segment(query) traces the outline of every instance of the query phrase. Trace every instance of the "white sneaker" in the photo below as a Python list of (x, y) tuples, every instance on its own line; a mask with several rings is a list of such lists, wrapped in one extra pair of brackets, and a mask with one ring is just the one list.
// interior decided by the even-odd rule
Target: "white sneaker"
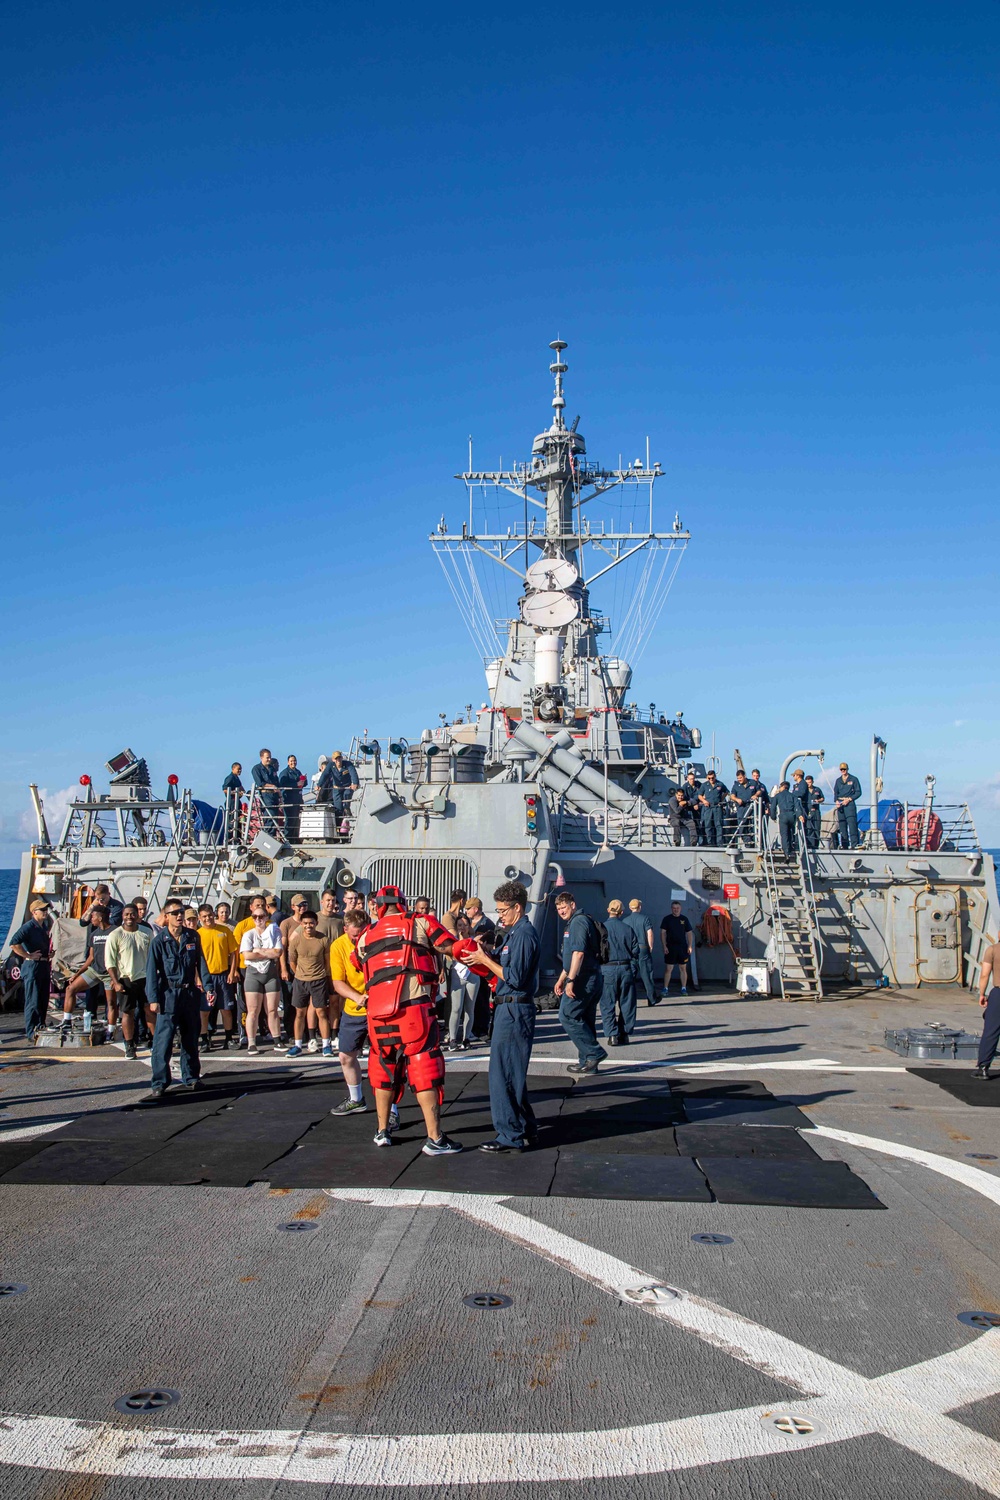
[(319, 1049), (319, 1041), (315, 1038), (311, 1038), (308, 1043), (306, 1050), (310, 1053), (316, 1053)]
[(394, 1105), (391, 1109), (387, 1128), (390, 1134), (399, 1129), (401, 1123), (398, 1111)]

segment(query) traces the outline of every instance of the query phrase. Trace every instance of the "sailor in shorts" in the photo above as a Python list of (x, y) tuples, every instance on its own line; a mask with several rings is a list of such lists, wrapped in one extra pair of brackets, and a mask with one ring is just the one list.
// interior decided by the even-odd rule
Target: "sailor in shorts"
[[(368, 1049), (368, 1026), (364, 975), (353, 959), (358, 940), (369, 924), (365, 911), (353, 908), (344, 915), (345, 933), (331, 944), (330, 959), (332, 986), (342, 1010), (339, 1026), (339, 1056), (349, 1097), (332, 1110), (331, 1114), (340, 1117), (369, 1110), (364, 1097), (360, 1059)], [(390, 1130), (397, 1129), (399, 1122), (398, 1111), (394, 1105), (390, 1115)]]
[[(109, 908), (96, 903), (88, 911), (90, 926), (84, 965), (71, 980), (65, 990), (62, 1032), (64, 1036), (69, 1034), (72, 1023), (72, 1013), (79, 995), (86, 994), (88, 1016), (96, 1015), (96, 1005), (93, 1000), (92, 992), (103, 986), (106, 1004), (109, 1029), (112, 1035), (117, 1015), (112, 979), (107, 970), (105, 959), (106, 946), (111, 934), (108, 918)], [(89, 1030), (90, 1022), (85, 1016), (85, 1029)]]
[(266, 910), (257, 905), (254, 912), (254, 925), (240, 939), (240, 952), (245, 960), (244, 989), (247, 1017), (248, 1055), (258, 1055), (257, 1032), (262, 1003), (265, 1008), (268, 1028), (276, 1051), (285, 1049), (280, 1047), (280, 1020), (281, 984), (279, 965), (282, 951), (282, 939), (279, 927), (270, 918)]

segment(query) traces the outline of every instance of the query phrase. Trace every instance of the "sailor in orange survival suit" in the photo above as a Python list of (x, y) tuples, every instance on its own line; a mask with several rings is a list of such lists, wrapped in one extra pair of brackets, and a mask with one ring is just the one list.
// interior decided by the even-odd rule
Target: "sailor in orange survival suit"
[(375, 1094), (379, 1125), (374, 1144), (383, 1148), (393, 1145), (389, 1127), (390, 1106), (401, 1098), (407, 1080), (422, 1110), (428, 1138), (421, 1150), (429, 1156), (457, 1154), (463, 1148), (440, 1131), (440, 1111), (445, 1069), (433, 999), (438, 980), (440, 955), (450, 954), (454, 936), (433, 917), (409, 915), (402, 892), (396, 886), (384, 886), (375, 896), (377, 919), (359, 938), (354, 957), (366, 977), (369, 1044), (369, 1079)]

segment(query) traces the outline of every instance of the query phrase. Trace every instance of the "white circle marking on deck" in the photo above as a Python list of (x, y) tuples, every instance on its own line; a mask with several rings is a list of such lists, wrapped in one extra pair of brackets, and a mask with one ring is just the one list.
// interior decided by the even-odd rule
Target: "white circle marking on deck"
[[(669, 1472), (787, 1452), (789, 1436), (765, 1420), (769, 1409), (756, 1407), (621, 1429), (558, 1434), (494, 1432), (453, 1434), (347, 1435), (284, 1430), (212, 1431), (136, 1427), (47, 1416), (4, 1415), (0, 1420), (0, 1464), (148, 1479), (276, 1480), (362, 1487), (553, 1481)], [(1000, 1393), (1000, 1330), (984, 1332), (957, 1350), (871, 1380), (737, 1313), (686, 1292), (676, 1298), (637, 1306), (637, 1312), (680, 1328), (801, 1393), (794, 1412), (818, 1426), (795, 1439), (796, 1449), (878, 1433), (991, 1496), (1000, 1497), (1000, 1445), (946, 1416), (950, 1410)], [(447, 1208), (496, 1232), (619, 1299), (652, 1279), (644, 1272), (507, 1207), (503, 1200), (486, 1196), (390, 1189), (327, 1190), (331, 1197), (385, 1207)], [(850, 1143), (900, 1154), (894, 1144), (855, 1136)], [(948, 1163), (994, 1184), (987, 1174), (959, 1163)]]
[[(327, 1484), (426, 1486), (607, 1477), (674, 1471), (788, 1451), (788, 1436), (763, 1419), (768, 1411), (755, 1407), (628, 1428), (570, 1433), (482, 1433), (379, 1436), (312, 1433), (308, 1430), (204, 1431), (141, 1429), (41, 1415), (0, 1415), (0, 1464), (151, 1479), (268, 1479)], [(795, 1402), (796, 1413), (823, 1425), (795, 1439), (797, 1449), (878, 1433), (994, 1497), (1000, 1497), (1000, 1445), (947, 1417), (947, 1411), (1000, 1393), (1000, 1330), (987, 1332), (955, 1351), (874, 1379), (866, 1378), (734, 1312), (685, 1292), (670, 1301), (640, 1304), (642, 1313), (677, 1326), (807, 1396)], [(331, 1197), (386, 1207), (445, 1207), (500, 1234), (624, 1301), (629, 1290), (650, 1282), (650, 1275), (511, 1209), (494, 1197), (397, 1189), (327, 1189)], [(822, 1125), (802, 1132), (905, 1159), (954, 1179), (1000, 1205), (1000, 1179), (978, 1168), (917, 1148)], [(64, 1122), (2, 1134), (8, 1139), (47, 1132)]]

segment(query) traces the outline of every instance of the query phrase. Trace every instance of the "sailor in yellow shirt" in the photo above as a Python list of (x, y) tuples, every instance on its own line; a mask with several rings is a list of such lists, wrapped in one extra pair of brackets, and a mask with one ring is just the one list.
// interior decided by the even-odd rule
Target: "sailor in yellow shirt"
[[(363, 910), (352, 909), (344, 915), (345, 933), (330, 945), (330, 965), (333, 990), (342, 1005), (338, 1042), (340, 1061), (350, 1096), (330, 1113), (337, 1117), (365, 1111), (369, 1108), (364, 1099), (359, 1054), (368, 1044), (365, 977), (352, 960), (359, 937), (368, 925), (368, 918)], [(390, 1131), (399, 1125), (398, 1114), (394, 1109), (390, 1119)]]
[(239, 950), (242, 937), (249, 931), (255, 927), (255, 914), (258, 907), (266, 912), (266, 904), (264, 896), (251, 898), (249, 915), (236, 924), (233, 935), (237, 947), (239, 968), (242, 972), (246, 967), (246, 958)]
[(202, 953), (202, 970), (203, 989), (201, 1027), (201, 1049), (208, 1052), (211, 1048), (211, 1034), (214, 1030), (221, 1010), (224, 1030), (223, 1050), (228, 1050), (235, 1029), (236, 983), (238, 968), (238, 946), (232, 930), (216, 921), (213, 907), (206, 902), (198, 908), (199, 925), (198, 935)]

